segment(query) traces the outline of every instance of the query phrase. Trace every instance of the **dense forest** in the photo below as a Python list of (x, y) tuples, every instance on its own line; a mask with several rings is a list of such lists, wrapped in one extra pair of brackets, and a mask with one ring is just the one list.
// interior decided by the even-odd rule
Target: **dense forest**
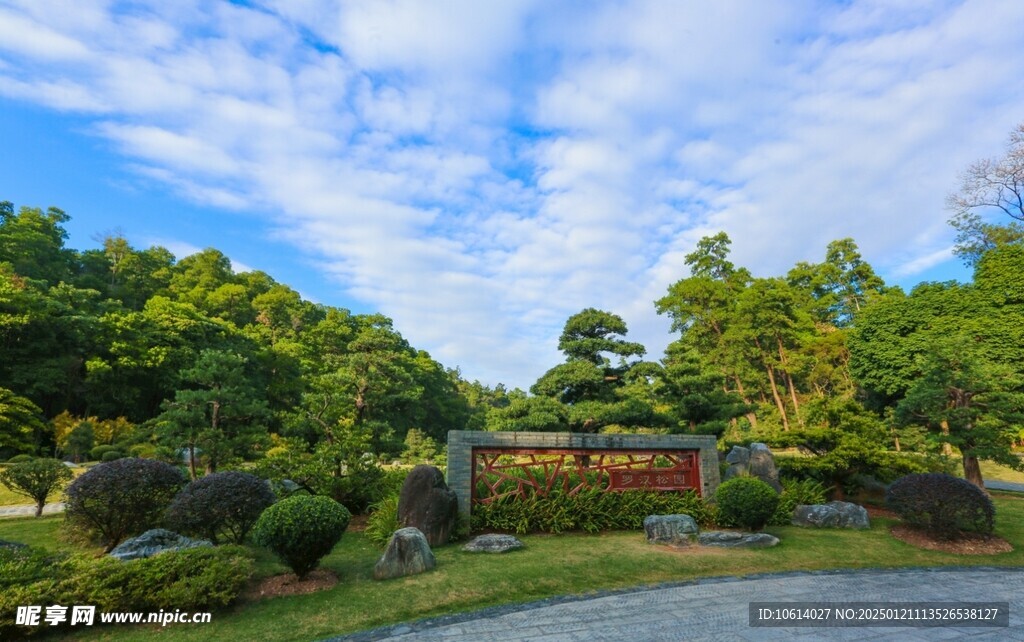
[[(725, 444), (758, 440), (815, 454), (808, 465), (833, 482), (846, 483), (857, 473), (878, 475), (952, 455), (962, 458), (964, 476), (980, 485), (979, 458), (1020, 465), (1012, 449), (1020, 441), (1024, 391), (1024, 126), (1013, 133), (1006, 155), (969, 166), (959, 192), (949, 197), (959, 256), (975, 270), (972, 283), (921, 283), (909, 293), (883, 283), (850, 238), (828, 244), (820, 263), (799, 263), (783, 276), (764, 278), (730, 262), (730, 240), (724, 232), (701, 240), (679, 271), (688, 273), (654, 304), (678, 336), (659, 360), (645, 359), (645, 346), (628, 340), (626, 323), (611, 311), (586, 309), (568, 318), (558, 344), (566, 359), (541, 375), (528, 393), (467, 381), (406, 341), (388, 318), (305, 302), (297, 292), (260, 271), (234, 273), (226, 256), (212, 248), (178, 260), (163, 247), (136, 249), (117, 233), (102, 239), (102, 248), (78, 251), (65, 247), (67, 213), (0, 203), (0, 460), (20, 453), (51, 454), (78, 460), (112, 452), (185, 461), (193, 476), (242, 463), (310, 485), (326, 478), (343, 495), (361, 471), (392, 458), (431, 459), (441, 456), (448, 429), (713, 433)], [(983, 219), (993, 207), (1009, 218)]]

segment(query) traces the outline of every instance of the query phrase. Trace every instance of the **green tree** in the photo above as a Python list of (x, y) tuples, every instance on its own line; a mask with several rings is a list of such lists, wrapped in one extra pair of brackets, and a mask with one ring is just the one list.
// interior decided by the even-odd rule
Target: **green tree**
[(0, 482), (13, 492), (29, 497), (35, 501), (36, 505), (35, 517), (40, 517), (49, 495), (72, 478), (72, 474), (69, 468), (57, 459), (39, 458), (24, 462), (10, 465), (0, 471)]
[(13, 210), (13, 204), (4, 200), (0, 205), (0, 263), (6, 262), (11, 264), (15, 273), (23, 277), (40, 280), (51, 286), (71, 279), (74, 253), (64, 248), (67, 232), (62, 226), (71, 218), (60, 209), (51, 206), (45, 213), (38, 208), (22, 207), (16, 215)]
[(216, 472), (219, 466), (232, 457), (251, 458), (267, 436), (265, 426), (268, 416), (266, 403), (246, 372), (246, 359), (239, 355), (217, 350), (204, 350), (193, 367), (182, 371), (181, 380), (191, 388), (177, 390), (174, 399), (164, 402), (164, 411), (157, 419), (159, 435), (164, 444), (185, 453), (191, 478), (196, 479), (199, 455), (206, 463), (206, 472)]
[(41, 410), (29, 400), (15, 394), (9, 389), (0, 387), (0, 452), (5, 452), (9, 455), (15, 453), (35, 453), (39, 443), (39, 436), (45, 431), (45, 425), (41, 418)]

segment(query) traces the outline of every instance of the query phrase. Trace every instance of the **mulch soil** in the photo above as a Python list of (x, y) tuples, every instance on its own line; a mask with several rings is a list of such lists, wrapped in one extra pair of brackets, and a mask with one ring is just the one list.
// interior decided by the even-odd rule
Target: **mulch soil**
[(955, 540), (942, 540), (936, 539), (921, 531), (902, 524), (891, 526), (890, 532), (893, 536), (902, 541), (916, 547), (962, 555), (988, 555), (1009, 552), (1013, 550), (1012, 544), (1001, 538), (993, 535), (988, 536), (973, 534), (967, 535)]

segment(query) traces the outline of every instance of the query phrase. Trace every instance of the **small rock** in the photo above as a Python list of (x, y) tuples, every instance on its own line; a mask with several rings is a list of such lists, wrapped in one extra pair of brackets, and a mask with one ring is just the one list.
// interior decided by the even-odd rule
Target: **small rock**
[(517, 549), (524, 547), (523, 543), (514, 536), (503, 534), (485, 534), (477, 537), (472, 540), (463, 547), (463, 551), (472, 552), (501, 553)]
[(196, 540), (186, 537), (165, 529), (151, 529), (136, 537), (126, 540), (113, 549), (108, 555), (123, 561), (146, 558), (165, 551), (214, 546), (207, 540)]
[(868, 514), (865, 508), (852, 503), (839, 501), (833, 501), (826, 504), (808, 505), (797, 505), (791, 523), (796, 526), (826, 528), (869, 529), (870, 525)]
[(645, 517), (643, 524), (648, 543), (659, 544), (665, 544), (677, 546), (687, 546), (694, 543), (698, 532), (698, 527), (695, 521), (691, 516), (684, 514), (675, 514), (673, 515), (652, 515)]
[(408, 527), (397, 530), (393, 535), (385, 551), (374, 567), (374, 576), (377, 580), (394, 578), (421, 573), (434, 568), (437, 563), (424, 534), (416, 528)]
[(767, 533), (744, 533), (729, 531), (708, 531), (699, 533), (698, 542), (702, 545), (724, 547), (746, 547), (757, 548), (774, 546), (779, 543), (779, 539)]
[(435, 546), (447, 543), (454, 528), (458, 510), (456, 494), (447, 487), (442, 473), (437, 467), (426, 465), (417, 465), (407, 476), (400, 491), (398, 509), (398, 522), (403, 527), (413, 527), (419, 530), (425, 535), (430, 546)]

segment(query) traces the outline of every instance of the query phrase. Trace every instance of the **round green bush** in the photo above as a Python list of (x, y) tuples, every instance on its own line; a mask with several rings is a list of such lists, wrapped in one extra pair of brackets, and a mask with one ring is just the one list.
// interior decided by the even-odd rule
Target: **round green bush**
[(34, 456), (26, 454), (20, 454), (12, 457), (7, 460), (7, 463), (12, 464), (23, 463), (34, 460), (35, 458)]
[(276, 497), (266, 481), (248, 473), (236, 471), (209, 474), (191, 482), (177, 494), (168, 509), (166, 517), (169, 524), (175, 531), (191, 535), (200, 535), (216, 544), (223, 537), (237, 544), (243, 543), (247, 535), (264, 510), (275, 502)]
[(338, 542), (348, 525), (351, 515), (345, 507), (329, 497), (296, 495), (280, 501), (265, 510), (253, 529), (253, 539), (256, 544), (269, 548), (301, 578), (318, 565), (321, 558), (328, 554)]
[(779, 496), (773, 488), (762, 480), (752, 477), (737, 477), (721, 484), (715, 494), (719, 518), (723, 525), (732, 525), (753, 531), (762, 529), (773, 516), (780, 500)]
[(97, 461), (102, 461), (105, 454), (112, 451), (119, 451), (118, 447), (108, 444), (94, 446), (90, 451), (89, 455), (92, 460)]
[(939, 539), (956, 539), (967, 533), (991, 534), (994, 526), (995, 508), (989, 497), (980, 488), (965, 480), (944, 473), (909, 474), (892, 483), (886, 493), (886, 503), (907, 524), (920, 528)]
[(124, 458), (124, 454), (122, 452), (115, 450), (108, 450), (102, 454), (101, 459), (102, 462), (109, 462)]

